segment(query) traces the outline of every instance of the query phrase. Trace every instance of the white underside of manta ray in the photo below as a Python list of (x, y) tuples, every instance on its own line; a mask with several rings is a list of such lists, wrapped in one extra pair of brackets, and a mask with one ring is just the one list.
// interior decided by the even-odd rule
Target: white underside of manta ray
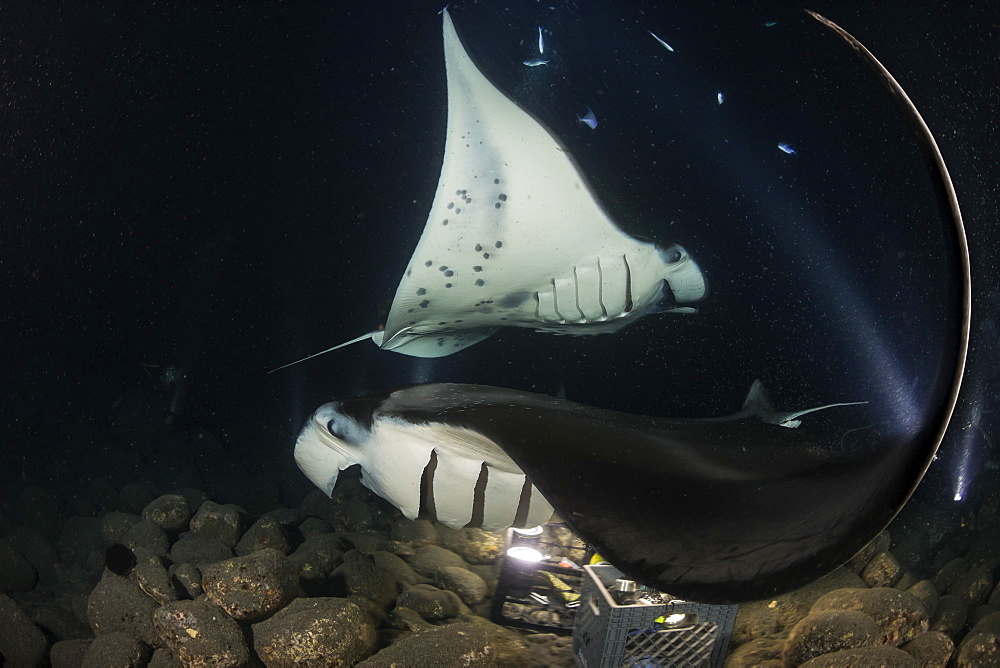
[[(535, 526), (549, 521), (554, 509), (500, 445), (478, 431), (440, 421), (416, 421), (393, 411), (391, 398), (370, 409), (370, 413), (360, 416), (345, 413), (341, 401), (322, 404), (305, 424), (296, 441), (294, 457), (302, 472), (329, 497), (342, 470), (360, 464), (363, 485), (398, 508), (408, 519), (416, 519), (422, 507), (427, 510), (427, 495), (433, 499), (433, 518), (454, 529), (467, 526), (474, 517), (481, 517), (481, 527), (492, 531), (510, 526)], [(740, 411), (727, 416), (675, 421), (706, 424), (750, 420), (791, 428), (801, 425), (800, 416), (834, 407), (858, 405), (868, 402), (835, 403), (791, 412), (776, 411), (760, 380), (754, 381)]]
[(654, 311), (691, 312), (693, 308), (678, 306), (703, 299), (707, 287), (699, 267), (680, 244), (664, 248), (627, 236), (606, 214), (564, 146), (547, 129), (492, 84), (472, 62), (457, 34), (448, 11), (442, 11), (448, 98), (447, 136), (441, 175), (425, 228), (397, 289), (384, 328), (304, 359), (370, 338), (381, 348), (417, 357), (442, 357), (476, 344), (504, 326), (524, 327), (547, 333), (583, 335), (614, 332)]

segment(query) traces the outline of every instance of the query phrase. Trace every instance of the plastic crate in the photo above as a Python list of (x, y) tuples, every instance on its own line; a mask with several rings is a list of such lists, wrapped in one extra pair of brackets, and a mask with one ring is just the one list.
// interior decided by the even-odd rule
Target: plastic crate
[[(623, 575), (612, 566), (586, 566), (581, 589), (581, 604), (576, 614), (572, 645), (575, 660), (581, 668), (658, 667), (722, 667), (738, 608), (734, 605), (711, 605), (687, 602), (655, 605), (617, 605), (602, 582), (612, 582)], [(678, 628), (657, 628), (654, 622), (658, 617), (685, 613), (689, 618)]]

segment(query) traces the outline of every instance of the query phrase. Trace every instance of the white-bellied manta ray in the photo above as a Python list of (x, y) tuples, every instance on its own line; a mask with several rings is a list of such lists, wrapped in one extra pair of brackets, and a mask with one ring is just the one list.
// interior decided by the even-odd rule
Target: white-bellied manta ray
[(651, 312), (691, 312), (693, 308), (681, 306), (704, 298), (707, 284), (697, 264), (680, 244), (663, 248), (627, 235), (609, 218), (567, 150), (551, 132), (497, 88), (480, 72), (462, 45), (446, 7), (442, 14), (448, 97), (447, 132), (442, 169), (426, 225), (396, 291), (384, 327), (299, 361), (371, 338), (380, 348), (418, 357), (443, 357), (478, 343), (505, 326), (530, 328), (540, 332), (581, 335), (615, 332)]
[[(491, 397), (505, 396), (511, 407), (529, 397), (532, 405), (546, 403), (548, 409), (597, 410), (555, 397), (547, 403), (538, 395), (487, 387), (452, 384), (421, 384), (366, 398), (324, 404), (308, 419), (295, 444), (295, 461), (308, 478), (327, 495), (331, 495), (341, 470), (360, 464), (362, 484), (397, 507), (408, 519), (415, 519), (422, 508), (443, 524), (455, 529), (474, 524), (493, 531), (511, 526), (533, 527), (548, 521), (554, 510), (500, 445), (485, 434), (476, 422), (461, 426), (441, 422), (426, 413), (418, 419), (414, 416), (415, 399), (444, 396), (461, 398), (461, 392), (489, 392)], [(754, 381), (740, 411), (718, 418), (658, 420), (657, 425), (684, 429), (692, 425), (721, 425), (747, 420), (796, 429), (803, 415), (834, 407), (860, 405), (868, 402), (835, 403), (793, 412), (776, 412), (760, 380)], [(421, 489), (422, 479), (429, 489)], [(647, 418), (630, 416), (639, 421)]]
[[(421, 509), (420, 477), (427, 483), (425, 508), (447, 524), (518, 525), (537, 523), (553, 508), (574, 532), (634, 580), (677, 596), (705, 602), (738, 602), (772, 596), (810, 582), (840, 566), (884, 529), (907, 501), (936, 455), (954, 410), (966, 363), (971, 311), (971, 275), (967, 240), (955, 191), (936, 141), (907, 95), (880, 62), (854, 38), (824, 17), (809, 13), (847, 43), (875, 71), (913, 129), (934, 180), (942, 218), (942, 258), (953, 272), (945, 286), (950, 298), (939, 317), (949, 331), (938, 357), (935, 383), (924, 400), (930, 410), (907, 432), (880, 434), (872, 446), (845, 451), (821, 440), (812, 429), (792, 429), (808, 411), (776, 412), (756, 384), (740, 413), (720, 419), (679, 420), (632, 415), (518, 390), (477, 385), (421, 384), (322, 406), (306, 424), (296, 444), (296, 460), (309, 479), (329, 494), (341, 469), (360, 463), (364, 483), (412, 517)], [(454, 195), (439, 190), (429, 227), (446, 211), (476, 203), (489, 192), (452, 184)], [(692, 263), (667, 281), (675, 295), (687, 281), (693, 295), (704, 290), (699, 271)], [(401, 346), (422, 345), (420, 333), (395, 324), (391, 315), (382, 344), (398, 339)], [(424, 258), (426, 231), (406, 277), (423, 281), (434, 275), (412, 271), (433, 257)], [(492, 139), (470, 123), (457, 135), (472, 145)], [(446, 53), (458, 43), (445, 13)], [(660, 254), (650, 246), (635, 245), (637, 258)], [(519, 186), (506, 200), (494, 198), (501, 205), (529, 192)], [(449, 257), (448, 272), (465, 267)], [(552, 305), (564, 304), (554, 286)], [(486, 251), (490, 239), (474, 239)], [(449, 89), (456, 84), (449, 64)], [(447, 214), (450, 227), (460, 214)], [(669, 266), (690, 261), (683, 255)]]

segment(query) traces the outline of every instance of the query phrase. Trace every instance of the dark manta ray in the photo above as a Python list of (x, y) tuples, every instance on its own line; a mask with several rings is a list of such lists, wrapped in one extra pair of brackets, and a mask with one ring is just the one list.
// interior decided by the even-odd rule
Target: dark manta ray
[[(419, 481), (401, 490), (394, 487), (393, 473), (438, 451), (432, 488), (434, 504), (455, 519), (494, 525), (538, 521), (552, 506), (576, 533), (629, 576), (676, 596), (707, 602), (732, 602), (760, 598), (801, 586), (843, 564), (889, 523), (913, 492), (933, 458), (953, 412), (964, 369), (968, 341), (971, 295), (968, 251), (957, 198), (936, 142), (912, 103), (891, 75), (860, 43), (827, 19), (811, 14), (851, 46), (879, 76), (911, 125), (935, 179), (940, 204), (945, 216), (945, 258), (955, 266), (947, 318), (951, 332), (938, 360), (937, 383), (927, 404), (935, 408), (914, 434), (880, 440), (878, 447), (855, 453), (828, 448), (812, 433), (788, 428), (796, 413), (762, 421), (760, 411), (746, 411), (727, 420), (677, 420), (640, 416), (577, 404), (549, 396), (479, 385), (427, 384), (386, 391), (378, 395), (324, 405), (305, 426), (296, 448), (296, 460), (313, 481), (329, 493), (339, 471), (352, 463), (324, 445), (335, 440), (360, 448), (378, 443), (366, 456), (363, 480), (413, 516), (419, 508)], [(476, 473), (481, 483), (471, 490), (449, 484), (448, 472)], [(517, 513), (479, 510), (504, 496), (517, 499)]]
[[(599, 547), (601, 554), (632, 576), (673, 593), (703, 600), (746, 597), (784, 587), (796, 575), (805, 582), (845, 561), (884, 525), (885, 469), (897, 465), (872, 455), (846, 455), (822, 450), (810, 435), (797, 429), (799, 416), (839, 404), (788, 413), (774, 412), (759, 382), (755, 382), (740, 413), (715, 419), (663, 419), (606, 410), (538, 394), (488, 386), (426, 383), (321, 406), (304, 426), (295, 447), (296, 463), (317, 486), (331, 494), (340, 470), (360, 463), (363, 483), (413, 519), (424, 502), (440, 521), (456, 528), (469, 524), (492, 528), (535, 525), (549, 520), (554, 506), (581, 537)], [(431, 486), (428, 500), (421, 492), (421, 475)]]

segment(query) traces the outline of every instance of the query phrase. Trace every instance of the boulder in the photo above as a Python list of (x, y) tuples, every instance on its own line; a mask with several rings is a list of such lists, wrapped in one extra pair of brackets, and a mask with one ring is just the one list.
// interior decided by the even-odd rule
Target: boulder
[(241, 630), (237, 622), (216, 606), (206, 601), (180, 601), (158, 608), (152, 616), (152, 623), (160, 641), (187, 667), (240, 667), (248, 665), (250, 653)]
[(270, 618), (253, 626), (254, 646), (258, 655), (267, 666), (297, 666), (301, 665), (352, 666), (373, 653), (376, 646), (375, 628), (369, 618), (352, 602), (338, 598), (301, 598), (295, 600)]
[(297, 591), (297, 580), (294, 568), (284, 554), (272, 547), (243, 557), (238, 557), (213, 564), (203, 569), (202, 586), (209, 600), (220, 607), (235, 619), (253, 621), (261, 618), (281, 608), (291, 601)]

